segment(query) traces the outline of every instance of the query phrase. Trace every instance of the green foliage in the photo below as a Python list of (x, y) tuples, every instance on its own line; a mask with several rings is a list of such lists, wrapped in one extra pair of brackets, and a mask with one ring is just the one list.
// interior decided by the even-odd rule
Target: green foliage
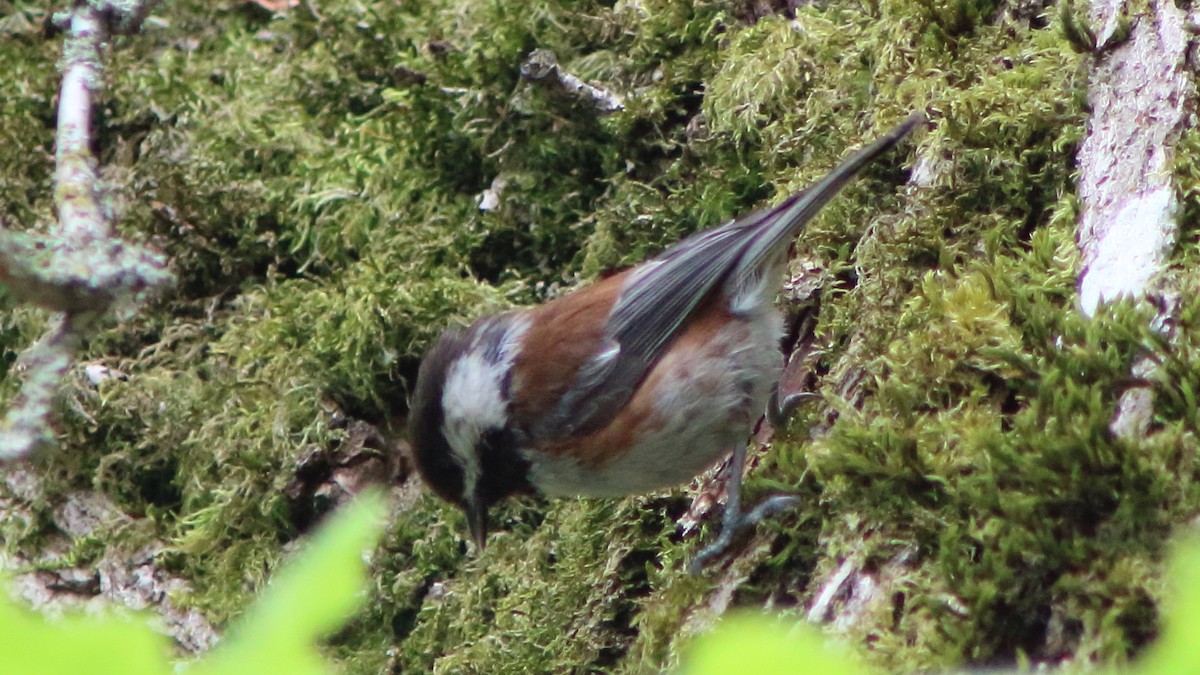
[[(188, 671), (203, 674), (255, 672), (265, 670), (295, 673), (323, 673), (329, 667), (315, 648), (314, 640), (335, 630), (360, 602), (364, 571), (360, 553), (374, 542), (382, 514), (382, 502), (372, 493), (328, 522), (291, 564), (280, 570), (272, 584), (231, 630), (226, 642), (213, 654), (191, 665)], [(10, 642), (5, 654), (6, 672), (47, 674), (76, 672), (142, 674), (171, 672), (166, 639), (132, 616), (69, 616), (51, 620), (18, 608), (11, 600), (0, 601), (0, 629)], [(842, 646), (835, 648), (812, 626), (756, 615), (727, 616), (713, 633), (699, 638), (690, 650), (685, 672), (694, 675), (742, 670), (758, 673), (864, 673), (864, 665)], [(1172, 583), (1178, 591), (1170, 604), (1164, 635), (1134, 668), (1109, 672), (1190, 673), (1200, 666), (1200, 652), (1191, 636), (1200, 617), (1200, 546), (1194, 541), (1179, 547), (1172, 565)], [(506, 669), (496, 654), (479, 655), (497, 670)], [(481, 662), (465, 654), (461, 665)], [(534, 621), (537, 617), (525, 615), (521, 621)]]
[[(629, 624), (641, 598), (666, 577), (654, 562), (667, 542), (673, 524), (653, 514), (662, 512), (663, 500), (648, 499), (630, 503), (596, 502), (583, 509), (578, 503), (544, 504), (539, 510), (516, 505), (497, 513), (500, 529), (484, 554), (472, 560), (464, 557), (461, 548), (446, 546), (465, 524), (447, 513), (397, 527), (383, 545), (396, 556), (379, 562), (373, 594), (385, 600), (357, 620), (347, 632), (353, 636), (340, 646), (355, 672), (379, 672), (390, 641), (402, 637), (386, 667), (408, 672), (426, 672), (436, 668), (457, 672), (571, 671), (583, 663), (610, 668), (616, 664), (637, 633)], [(447, 579), (441, 572), (448, 566), (460, 567), (463, 575)]]
[(366, 575), (362, 555), (376, 540), (384, 512), (382, 500), (372, 492), (358, 498), (354, 507), (330, 520), (296, 561), (283, 569), (262, 596), (231, 629), (227, 642), (196, 666), (196, 672), (206, 675), (272, 670), (293, 673), (326, 673), (327, 666), (316, 648), (315, 641), (338, 628), (363, 600), (361, 590)]
[[(804, 507), (762, 528), (765, 541), (730, 570), (689, 579), (682, 564), (712, 533), (681, 542), (672, 522), (688, 505), (682, 494), (608, 500), (516, 501), (497, 514), (496, 536), (481, 557), (467, 556), (458, 513), (426, 495), (405, 500), (374, 560), (366, 608), (328, 647), (344, 670), (662, 670), (678, 664), (688, 638), (704, 631), (716, 606), (804, 605), (839, 562), (852, 554), (896, 588), (886, 606), (865, 608), (844, 638), (872, 645), (863, 661), (893, 671), (1010, 663), (1126, 663), (1157, 633), (1165, 539), (1199, 510), (1200, 298), (1181, 292), (1172, 334), (1149, 331), (1144, 310), (1119, 304), (1088, 322), (1075, 309), (1074, 156), (1087, 113), (1077, 9), (990, 0), (905, 0), (805, 4), (787, 15), (769, 12), (781, 2), (480, 0), (325, 2), (273, 16), (252, 7), (185, 0), (163, 5), (144, 34), (117, 39), (96, 124), (111, 204), (127, 233), (167, 250), (180, 281), (175, 296), (90, 338), (85, 355), (128, 373), (129, 381), (72, 382), (65, 400), (59, 450), (37, 460), (46, 495), (23, 505), (30, 518), (0, 523), (5, 549), (32, 554), (52, 527), (56, 498), (73, 489), (97, 489), (138, 520), (136, 528), (102, 528), (72, 548), (80, 561), (148, 537), (167, 542), (165, 557), (196, 591), (187, 601), (220, 625), (238, 619), (305, 526), (287, 492), (304, 457), (336, 450), (347, 441), (346, 416), (392, 431), (401, 426), (417, 358), (443, 327), (508, 305), (532, 303), (806, 185), (862, 141), (921, 107), (932, 123), (838, 197), (797, 243), (797, 255), (827, 268), (813, 350), (821, 400), (804, 406), (749, 480), (750, 501), (772, 490), (802, 494)], [(19, 2), (0, 20), (0, 142), (0, 214), (18, 228), (48, 219), (57, 38), (40, 29), (48, 8)], [(519, 79), (520, 65), (533, 48), (553, 49), (564, 69), (625, 95), (626, 110), (600, 118), (587, 105)], [(1176, 161), (1186, 243), (1200, 219), (1200, 139), (1189, 133)], [(1118, 398), (1133, 386), (1154, 393), (1152, 425), (1142, 440), (1117, 439), (1108, 429)], [(3, 369), (45, 326), (41, 313), (18, 309), (0, 323)], [(1197, 247), (1179, 246), (1167, 289), (1196, 287)], [(1159, 368), (1140, 382), (1129, 367), (1145, 356)], [(486, 189), (500, 189), (497, 208), (481, 212), (477, 198)]]
[[(222, 645), (212, 654), (192, 665), (187, 672), (209, 675), (257, 672), (328, 673), (329, 665), (316, 648), (317, 640), (339, 627), (361, 602), (364, 576), (363, 551), (375, 544), (383, 513), (383, 501), (374, 493), (361, 496), (354, 505), (330, 520), (296, 559), (279, 571), (269, 587), (229, 633)], [(132, 616), (69, 616), (51, 620), (17, 607), (10, 599), (0, 597), (0, 632), (5, 636), (4, 665), (5, 673), (49, 675), (80, 673), (138, 675), (173, 673), (167, 639), (153, 630), (145, 621)]]
[[(725, 618), (713, 632), (698, 639), (690, 650), (685, 673), (692, 675), (750, 672), (772, 675), (808, 673), (848, 674), (870, 672), (842, 645), (834, 645), (813, 626), (801, 622), (789, 623), (782, 619), (753, 614), (742, 614)], [(1196, 627), (1200, 620), (1200, 542), (1193, 537), (1179, 545), (1171, 564), (1171, 582), (1176, 591), (1169, 603), (1163, 635), (1148, 651), (1145, 657), (1129, 667), (1105, 669), (1108, 673), (1188, 674), (1200, 669), (1200, 647), (1194, 638)]]
[(4, 631), (6, 646), (4, 659), (6, 671), (18, 675), (54, 675), (83, 672), (140, 675), (163, 674), (171, 672), (167, 659), (169, 654), (168, 639), (155, 633), (145, 622), (126, 617), (95, 617), (73, 616), (54, 621), (19, 607), (6, 596), (0, 599), (0, 628)]
[(34, 6), (4, 9), (4, 16), (0, 16), (0, 62), (4, 63), (4, 76), (0, 82), (0, 100), (5, 100), (4, 114), (0, 116), (0, 147), (6, 148), (0, 160), (0, 219), (17, 223), (30, 223), (48, 219), (51, 213), (53, 162), (53, 101), (56, 95), (56, 72), (57, 44), (34, 35), (34, 27), (48, 18), (48, 11)]
[(1138, 662), (1138, 671), (1167, 675), (1191, 673), (1200, 668), (1200, 644), (1195, 639), (1196, 629), (1200, 619), (1200, 543), (1193, 537), (1178, 545), (1171, 562), (1170, 580), (1174, 591), (1166, 604), (1166, 617), (1162, 636), (1148, 651), (1145, 657)]
[(763, 675), (779, 675), (811, 673), (834, 675), (853, 675), (864, 672), (864, 666), (843, 649), (838, 651), (825, 641), (814, 627), (800, 623), (789, 625), (781, 620), (750, 614), (727, 617), (711, 634), (699, 639), (691, 651), (685, 671), (688, 675), (716, 675), (735, 672), (751, 672)]

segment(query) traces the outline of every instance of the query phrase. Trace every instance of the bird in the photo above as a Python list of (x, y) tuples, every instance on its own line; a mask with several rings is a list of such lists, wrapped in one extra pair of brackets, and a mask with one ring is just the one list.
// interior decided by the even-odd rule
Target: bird
[(733, 452), (722, 530), (714, 543), (695, 557), (689, 569), (695, 572), (728, 549), (736, 534), (775, 511), (795, 505), (795, 496), (772, 496), (747, 514), (740, 510), (740, 485), (748, 435), (765, 409), (782, 370), (783, 317), (773, 302), (784, 275), (788, 249), (805, 225), (859, 172), (925, 121), (923, 113), (915, 113), (847, 158), (823, 178), (777, 204), (692, 235), (646, 261), (541, 304), (482, 317), (468, 327), (447, 329), (423, 357), (410, 401), (408, 431), (414, 462), (422, 479), (438, 496), (462, 509), (477, 552), (485, 548), (490, 507), (511, 495), (622, 497), (680, 485)]

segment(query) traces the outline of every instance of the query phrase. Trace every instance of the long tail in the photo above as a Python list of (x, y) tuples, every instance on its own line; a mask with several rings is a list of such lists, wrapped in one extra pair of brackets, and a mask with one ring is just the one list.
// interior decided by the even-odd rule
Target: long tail
[(807, 223), (865, 167), (883, 153), (889, 150), (926, 119), (924, 114), (918, 111), (877, 139), (858, 150), (820, 180), (761, 215), (760, 230), (739, 261), (739, 268), (749, 271), (758, 269), (764, 259), (774, 254), (781, 245), (792, 240)]
[(628, 399), (680, 329), (717, 284), (724, 283), (734, 292), (730, 297), (737, 305), (742, 297), (763, 301), (764, 263), (778, 255), (781, 243), (796, 235), (806, 222), (869, 162), (890, 148), (925, 119), (917, 112), (888, 133), (855, 153), (819, 182), (777, 206), (732, 221), (720, 227), (695, 234), (635, 269), (627, 280), (609, 315), (604, 333), (617, 347), (582, 368), (574, 385), (545, 423), (546, 434), (581, 434), (607, 424)]

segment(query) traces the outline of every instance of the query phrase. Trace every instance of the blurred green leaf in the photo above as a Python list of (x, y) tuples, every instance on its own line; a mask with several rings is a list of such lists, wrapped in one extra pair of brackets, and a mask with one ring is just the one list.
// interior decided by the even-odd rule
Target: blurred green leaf
[(230, 631), (225, 643), (194, 672), (209, 675), (228, 673), (273, 672), (293, 674), (328, 672), (327, 665), (316, 648), (316, 641), (341, 625), (360, 603), (365, 579), (364, 551), (373, 545), (379, 533), (384, 512), (384, 501), (377, 492), (360, 495), (353, 505), (331, 518), (314, 537), (307, 550), (276, 576), (261, 597)]
[(860, 675), (869, 670), (846, 650), (825, 639), (817, 627), (801, 622), (790, 622), (755, 614), (743, 614), (724, 619), (713, 633), (700, 639), (692, 651), (691, 658), (685, 672), (689, 675), (726, 675), (730, 673), (754, 673), (758, 675), (785, 675), (807, 673), (819, 673), (823, 675)]
[(164, 674), (172, 672), (168, 662), (169, 651), (167, 638), (153, 631), (145, 622), (127, 617), (104, 617), (75, 615), (53, 619), (19, 607), (5, 596), (0, 596), (0, 632), (4, 646), (0, 651), (0, 671), (12, 675), (74, 675), (78, 673), (136, 675)]
[(1197, 638), (1197, 629), (1200, 624), (1200, 539), (1194, 538), (1179, 546), (1173, 557), (1170, 574), (1170, 582), (1174, 593), (1167, 599), (1165, 620), (1160, 638), (1148, 651), (1145, 658), (1137, 662), (1137, 672), (1159, 675), (1190, 675), (1200, 672), (1200, 642)]
[[(282, 569), (249, 612), (230, 630), (225, 642), (211, 656), (196, 664), (191, 672), (208, 674), (265, 672), (299, 674), (328, 672), (328, 666), (316, 648), (317, 640), (340, 626), (359, 604), (365, 574), (364, 551), (373, 546), (381, 528), (385, 500), (376, 492), (364, 494), (324, 525), (294, 562)], [(0, 671), (8, 675), (72, 675), (83, 674), (157, 675), (173, 673), (168, 637), (153, 631), (145, 621), (134, 617), (72, 615), (56, 619), (22, 608), (0, 595)]]

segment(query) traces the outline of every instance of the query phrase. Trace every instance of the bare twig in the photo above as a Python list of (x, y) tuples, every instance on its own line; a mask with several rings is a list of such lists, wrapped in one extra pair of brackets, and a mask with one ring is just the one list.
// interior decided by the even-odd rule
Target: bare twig
[(47, 416), (52, 407), (63, 376), (69, 368), (71, 357), (78, 345), (81, 325), (80, 315), (60, 315), (54, 327), (36, 344), (25, 353), (22, 360), (27, 369), (27, 375), (19, 396), (19, 401), (12, 402), (5, 417), (3, 431), (0, 435), (0, 459), (9, 459), (21, 456), (38, 446), (50, 442)]
[(521, 66), (521, 76), (525, 79), (561, 89), (565, 93), (579, 100), (590, 103), (600, 114), (610, 114), (624, 109), (624, 98), (619, 94), (593, 85), (562, 69), (552, 51), (545, 49), (535, 49)]
[(69, 12), (54, 17), (68, 31), (63, 53), (63, 77), (58, 109), (55, 198), (59, 225), (52, 233), (14, 232), (0, 228), (0, 280), (19, 299), (60, 313), (49, 333), (21, 357), (27, 368), (21, 391), (11, 403), (0, 428), (0, 461), (18, 458), (50, 439), (49, 419), (57, 391), (84, 330), (113, 306), (133, 304), (151, 290), (169, 283), (171, 277), (160, 254), (114, 238), (112, 227), (101, 209), (97, 186), (97, 161), (91, 151), (92, 98), (102, 85), (101, 48), (113, 34), (135, 32), (158, 0), (79, 0)]

